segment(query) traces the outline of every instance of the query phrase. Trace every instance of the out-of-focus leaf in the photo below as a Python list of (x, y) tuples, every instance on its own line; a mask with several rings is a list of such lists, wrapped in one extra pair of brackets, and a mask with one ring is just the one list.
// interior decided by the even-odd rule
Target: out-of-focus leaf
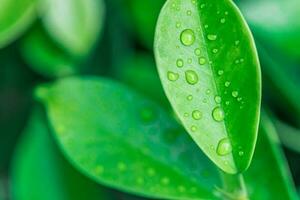
[(75, 73), (79, 71), (78, 63), (68, 55), (54, 43), (40, 26), (37, 26), (24, 38), (21, 49), (22, 54), (25, 59), (31, 68), (37, 72), (45, 76), (50, 77), (59, 77)]
[(156, 29), (155, 46), (155, 56), (160, 77), (169, 100), (174, 110), (186, 129), (198, 145), (204, 152), (219, 168), (228, 173), (236, 173), (246, 170), (250, 164), (255, 146), (259, 119), (261, 95), (261, 82), (260, 67), (254, 41), (247, 25), (239, 11), (232, 1), (224, 0), (214, 0), (210, 1), (204, 0), (168, 0), (161, 12)]
[[(125, 87), (110, 80), (94, 78), (69, 78), (48, 87), (40, 87), (37, 91), (37, 95), (46, 105), (51, 123), (54, 129), (54, 133), (67, 157), (83, 172), (99, 182), (125, 191), (157, 198), (188, 199), (215, 199), (212, 193), (215, 184), (219, 182), (212, 177), (218, 173), (213, 164), (209, 162), (189, 137), (179, 127), (160, 107)], [(80, 116), (80, 119), (75, 116)]]
[(165, 1), (166, 0), (142, 0), (144, 1), (138, 0), (124, 0), (125, 4), (128, 4), (125, 6), (128, 6), (129, 10), (130, 19), (139, 38), (145, 45), (147, 47), (151, 49), (153, 48), (153, 43), (155, 30), (155, 26), (159, 15), (160, 10), (163, 5)]
[(274, 46), (278, 48), (285, 53), (300, 58), (300, 53), (299, 49), (300, 43), (299, 37), (300, 33), (300, 0), (284, 0), (286, 1), (278, 0), (244, 0), (239, 2), (239, 7), (242, 11), (251, 27), (257, 37), (261, 38), (264, 42)]
[[(40, 87), (37, 91), (37, 96), (46, 106), (49, 119), (59, 143), (67, 158), (71, 160), (75, 167), (99, 182), (115, 188), (142, 195), (156, 198), (179, 199), (216, 199), (215, 186), (221, 186), (217, 171), (189, 136), (181, 129), (179, 125), (158, 106), (127, 88), (108, 79), (91, 78), (68, 78), (51, 85)], [(253, 163), (245, 174), (245, 178), (251, 200), (272, 199), (272, 200), (293, 199), (295, 192), (289, 176), (283, 156), (274, 138), (269, 135), (274, 133), (272, 126), (263, 120), (256, 152), (254, 156)]]
[(109, 198), (104, 195), (104, 191), (99, 185), (85, 177), (77, 171), (62, 157), (50, 135), (44, 115), (40, 110), (35, 110), (16, 152), (13, 164), (12, 177), (12, 195), (14, 200), (85, 200), (108, 200)]
[(36, 0), (1, 0), (0, 3), (0, 48), (2, 48), (7, 45), (18, 37), (31, 25), (34, 20), (36, 16), (35, 8)]
[(144, 54), (140, 54), (130, 58), (122, 64), (118, 73), (117, 77), (123, 82), (135, 89), (139, 92), (154, 99), (162, 105), (168, 107), (169, 103), (164, 93), (162, 87), (156, 68), (154, 58), (148, 55)]
[(81, 57), (89, 53), (91, 49), (94, 45), (97, 40), (102, 27), (103, 20), (104, 16), (104, 4), (102, 0), (40, 0), (41, 4), (42, 20), (45, 27), (54, 40), (64, 48), (64, 49), (71, 54), (69, 55)]

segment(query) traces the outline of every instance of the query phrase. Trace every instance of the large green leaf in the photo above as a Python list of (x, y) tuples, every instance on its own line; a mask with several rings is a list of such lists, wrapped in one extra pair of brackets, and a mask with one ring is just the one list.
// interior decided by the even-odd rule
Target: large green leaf
[(82, 175), (71, 166), (61, 155), (52, 139), (43, 113), (39, 110), (35, 110), (30, 120), (27, 128), (17, 149), (13, 163), (12, 178), (12, 195), (14, 200), (84, 200), (82, 199), (91, 200), (95, 199), (100, 200), (109, 200), (104, 194), (103, 190), (99, 185)]
[(255, 148), (259, 118), (261, 94), (261, 83), (259, 62), (253, 40), (247, 25), (233, 2), (228, 0), (168, 0), (161, 12), (157, 26), (155, 42), (155, 54), (160, 77), (167, 95), (176, 113), (187, 130), (199, 146), (217, 166), (227, 173), (235, 173), (243, 171), (248, 168)]
[(45, 76), (50, 77), (59, 77), (75, 73), (79, 71), (78, 62), (71, 57), (65, 52), (57, 46), (57, 44), (52, 41), (44, 30), (39, 26), (35, 26), (26, 36), (22, 42), (21, 50), (22, 54), (29, 66), (37, 72)]
[(41, 12), (44, 12), (42, 18), (43, 23), (49, 33), (53, 38), (56, 41), (72, 55), (81, 57), (86, 55), (91, 49), (94, 45), (98, 38), (100, 31), (102, 27), (104, 11), (104, 4), (102, 0), (41, 0)]
[(101, 183), (130, 192), (158, 198), (191, 199), (203, 198), (208, 199), (214, 199), (212, 192), (218, 181), (208, 177), (218, 173), (214, 166), (205, 157), (200, 150), (180, 128), (162, 109), (152, 102), (144, 98), (125, 87), (110, 80), (93, 78), (85, 79), (70, 78), (59, 82), (50, 87), (41, 87), (37, 90), (37, 94), (47, 106), (48, 114), (56, 136), (66, 155), (79, 169)]
[(35, 1), (37, 0), (1, 0), (0, 3), (0, 48), (1, 48), (13, 41), (23, 33), (34, 20), (36, 16), (35, 9)]
[(299, 36), (300, 34), (300, 0), (284, 0), (286, 1), (278, 0), (243, 0), (238, 4), (254, 32), (256, 36), (262, 39), (266, 43), (270, 45), (274, 46), (278, 48), (285, 53), (299, 58), (300, 54), (299, 48), (300, 44)]
[[(88, 176), (97, 181), (112, 187), (138, 194), (155, 198), (180, 199), (216, 199), (215, 187), (221, 187), (219, 174), (214, 166), (203, 154), (194, 142), (166, 112), (151, 101), (144, 98), (127, 88), (115, 82), (100, 78), (90, 78), (68, 78), (51, 85), (40, 87), (37, 91), (37, 96), (46, 106), (49, 120), (53, 128), (53, 133), (57, 138), (60, 145), (67, 158), (72, 161), (73, 165)], [(252, 200), (271, 199), (276, 200), (293, 199), (295, 192), (288, 173), (283, 155), (275, 141), (268, 134), (275, 134), (272, 126), (263, 122), (256, 152), (251, 166), (244, 176)]]

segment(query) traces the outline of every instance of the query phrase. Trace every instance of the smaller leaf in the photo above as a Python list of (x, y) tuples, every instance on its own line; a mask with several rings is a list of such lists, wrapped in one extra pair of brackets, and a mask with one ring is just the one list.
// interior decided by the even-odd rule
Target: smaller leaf
[(73, 74), (79, 71), (78, 62), (73, 59), (68, 55), (54, 43), (44, 30), (40, 26), (36, 26), (34, 29), (29, 32), (22, 42), (21, 51), (23, 56), (31, 68), (37, 72), (45, 76), (50, 77), (59, 77), (67, 75)]
[(0, 49), (4, 47), (15, 40), (32, 24), (36, 17), (36, 13), (35, 8), (36, 4), (36, 0), (1, 0), (0, 7)]
[(82, 57), (89, 53), (91, 49), (97, 40), (102, 27), (104, 15), (104, 4), (102, 0), (40, 0), (41, 4), (41, 12), (43, 12), (42, 19), (44, 25), (46, 29), (55, 41), (59, 44), (68, 52), (73, 56)]
[(12, 193), (13, 199), (18, 200), (84, 200), (106, 200), (110, 199), (105, 194), (104, 190), (98, 185), (85, 177), (78, 172), (62, 157), (55, 144), (53, 139), (50, 134), (45, 118), (42, 111), (36, 108), (29, 122), (28, 126), (18, 147), (14, 158), (12, 174)]

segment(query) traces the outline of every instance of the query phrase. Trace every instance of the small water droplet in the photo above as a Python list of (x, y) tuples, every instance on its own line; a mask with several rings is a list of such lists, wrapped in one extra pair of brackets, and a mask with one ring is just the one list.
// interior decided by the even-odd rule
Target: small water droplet
[(192, 46), (190, 45), (194, 44), (195, 40), (195, 35), (193, 30), (189, 29), (185, 29), (184, 32), (183, 30), (180, 36), (181, 43), (186, 46)]
[(236, 39), (235, 44), (237, 47), (240, 43), (240, 41), (238, 40), (237, 41)]
[(218, 73), (219, 77), (220, 76), (224, 74), (224, 71), (223, 70), (219, 70)]
[(226, 19), (225, 18), (221, 18), (220, 21), (220, 23), (224, 24), (226, 21)]
[(231, 103), (228, 101), (226, 101), (225, 104), (228, 105)]
[(205, 30), (206, 29), (209, 27), (206, 23), (204, 26)]
[(184, 117), (188, 117), (190, 115), (188, 113), (184, 113)]
[(176, 28), (180, 28), (181, 27), (181, 23), (179, 22), (176, 23)]
[(202, 117), (202, 112), (198, 110), (194, 110), (192, 113), (192, 115), (193, 119), (198, 120), (200, 120)]
[(204, 57), (200, 57), (199, 59), (199, 63), (200, 65), (204, 65), (206, 63), (206, 59)]
[(233, 90), (232, 95), (234, 98), (238, 97), (238, 93), (239, 95), (238, 91), (234, 91)]
[(224, 87), (229, 87), (231, 83), (232, 82), (226, 81), (224, 85), (226, 86)]
[(198, 48), (196, 49), (195, 50), (195, 55), (198, 56), (201, 54), (201, 50)]
[(196, 4), (196, 0), (192, 0), (192, 4)]
[(187, 13), (188, 16), (191, 16), (192, 13), (191, 10), (188, 10)]
[(190, 64), (192, 63), (192, 59), (190, 58), (186, 61)]
[(205, 6), (205, 4), (201, 4), (200, 7), (200, 8), (204, 8)]
[(219, 141), (217, 148), (217, 153), (218, 155), (223, 156), (230, 154), (232, 151), (232, 147), (230, 142), (228, 138), (223, 138), (223, 139)]
[(192, 95), (188, 95), (187, 98), (187, 100), (191, 101), (193, 98), (193, 96)]
[(243, 57), (242, 59), (241, 57), (240, 62), (243, 63), (244, 61)]
[(211, 92), (211, 90), (209, 89), (208, 90), (207, 88), (206, 93), (208, 96)]
[(176, 63), (177, 67), (181, 68), (182, 67), (184, 66), (184, 61), (181, 59), (177, 59)]
[(215, 54), (218, 53), (218, 49), (214, 48), (216, 49), (214, 49), (211, 51)]
[(217, 95), (217, 97), (216, 95), (214, 99), (217, 104), (220, 104), (222, 100), (222, 98), (221, 97)]
[(197, 130), (197, 127), (193, 125), (192, 127), (191, 125), (191, 131), (194, 132)]
[(228, 11), (225, 11), (225, 15), (228, 15), (229, 14)]
[(239, 151), (239, 156), (243, 156), (244, 154), (244, 152), (243, 151)]
[(240, 97), (236, 99), (238, 100), (236, 101), (240, 101), (239, 102), (242, 100), (242, 97)]
[(173, 82), (177, 80), (178, 80), (179, 76), (179, 75), (180, 74), (176, 73), (169, 71), (167, 74), (168, 80), (173, 81)]
[(211, 41), (215, 41), (217, 39), (217, 35), (213, 34), (208, 34), (207, 37), (207, 39)]
[(161, 180), (162, 184), (166, 185), (169, 184), (170, 181), (168, 177), (163, 177)]
[(222, 108), (218, 106), (219, 107), (214, 108), (213, 113), (212, 111), (212, 116), (215, 121), (220, 122), (224, 120), (225, 116), (225, 114)]
[(185, 73), (186, 80), (189, 84), (193, 85), (197, 84), (199, 80), (198, 76), (196, 72), (192, 70), (187, 70)]

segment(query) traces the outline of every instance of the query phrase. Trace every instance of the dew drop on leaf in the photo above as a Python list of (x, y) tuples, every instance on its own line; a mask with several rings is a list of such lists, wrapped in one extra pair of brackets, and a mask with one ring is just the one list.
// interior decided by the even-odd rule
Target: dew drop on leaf
[(177, 67), (181, 68), (182, 67), (184, 66), (184, 61), (182, 59), (178, 59), (176, 62)]
[(189, 84), (193, 85), (197, 84), (199, 80), (198, 76), (196, 72), (192, 70), (187, 70), (185, 73), (186, 80)]
[(224, 24), (226, 21), (225, 17), (224, 19), (223, 17), (220, 21), (220, 23)]
[(216, 103), (220, 104), (222, 100), (220, 96), (217, 95), (217, 97), (216, 95), (214, 99)]
[(195, 50), (195, 55), (199, 56), (201, 54), (201, 50), (198, 48), (196, 49)]
[(223, 70), (219, 70), (218, 73), (219, 77), (220, 76), (224, 74), (224, 71)]
[(167, 75), (168, 79), (168, 80), (173, 81), (174, 81), (178, 80), (179, 76), (179, 75), (180, 74), (176, 73), (169, 71)]
[(189, 29), (185, 29), (184, 32), (183, 30), (180, 36), (180, 40), (183, 45), (188, 46), (192, 46), (190, 45), (194, 44), (195, 40), (195, 35), (193, 30)]
[(224, 112), (222, 108), (218, 106), (219, 107), (214, 108), (212, 114), (214, 120), (218, 122), (220, 122), (224, 120), (225, 116)]
[(193, 96), (192, 95), (188, 95), (187, 98), (187, 100), (191, 101), (193, 98)]
[(200, 120), (202, 117), (202, 112), (198, 110), (194, 110), (192, 113), (192, 115), (193, 119), (198, 120)]
[(226, 86), (224, 87), (229, 87), (231, 83), (228, 81), (226, 81), (224, 85)]
[(191, 131), (194, 132), (197, 130), (197, 127), (193, 125), (191, 128)]
[(215, 54), (218, 53), (218, 49), (214, 48), (216, 49), (214, 49), (211, 51)]
[(202, 65), (206, 64), (206, 59), (204, 57), (200, 57), (199, 60), (199, 64)]
[(232, 147), (230, 142), (228, 138), (223, 138), (223, 139), (219, 141), (217, 148), (217, 150), (216, 150), (218, 155), (223, 156), (227, 155), (232, 152)]
[(238, 91), (233, 91), (232, 94), (232, 96), (236, 98), (237, 96), (238, 98), (238, 93), (239, 95)]
[(212, 34), (208, 34), (207, 37), (207, 39), (211, 41), (215, 41), (217, 39), (217, 35)]

